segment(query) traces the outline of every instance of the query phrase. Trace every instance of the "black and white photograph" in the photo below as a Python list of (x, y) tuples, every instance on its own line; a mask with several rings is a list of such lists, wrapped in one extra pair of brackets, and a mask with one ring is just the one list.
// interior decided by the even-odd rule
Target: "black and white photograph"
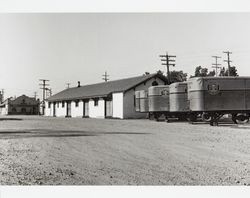
[(23, 13), (0, 13), (0, 186), (232, 186), (250, 187), (250, 70), (249, 64), (250, 56), (250, 12), (114, 12), (38, 13), (27, 12)]

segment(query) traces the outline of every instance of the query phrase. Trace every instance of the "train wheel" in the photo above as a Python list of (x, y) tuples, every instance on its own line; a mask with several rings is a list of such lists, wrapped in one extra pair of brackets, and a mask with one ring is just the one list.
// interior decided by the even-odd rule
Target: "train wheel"
[(203, 113), (202, 116), (202, 120), (206, 122), (210, 122), (212, 118), (210, 114), (208, 113)]
[(249, 122), (249, 115), (245, 114), (232, 114), (232, 121), (236, 124), (244, 124)]

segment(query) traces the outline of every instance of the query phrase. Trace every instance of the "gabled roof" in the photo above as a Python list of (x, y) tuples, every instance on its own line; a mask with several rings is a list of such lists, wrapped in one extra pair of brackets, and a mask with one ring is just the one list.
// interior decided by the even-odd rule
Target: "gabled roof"
[(68, 100), (81, 99), (97, 97), (105, 97), (112, 93), (117, 92), (125, 92), (147, 81), (152, 78), (157, 77), (161, 79), (165, 82), (167, 82), (167, 78), (164, 76), (160, 74), (156, 73), (152, 74), (145, 75), (129, 78), (111, 81), (94, 84), (71, 88), (66, 89), (54, 95), (47, 99), (49, 101), (55, 101)]

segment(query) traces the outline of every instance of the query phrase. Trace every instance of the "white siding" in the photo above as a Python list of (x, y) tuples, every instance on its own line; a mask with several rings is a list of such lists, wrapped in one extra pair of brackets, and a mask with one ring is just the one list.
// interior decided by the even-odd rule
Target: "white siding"
[(89, 100), (89, 117), (92, 118), (104, 118), (105, 116), (104, 108), (105, 109), (104, 101), (103, 99), (99, 99), (98, 104), (97, 106), (94, 106), (94, 100)]
[(6, 106), (1, 108), (0, 107), (1, 115), (8, 115), (8, 105), (6, 103)]
[[(72, 101), (71, 104), (71, 116), (74, 117), (82, 117), (83, 115), (83, 101), (79, 101), (78, 106), (77, 108), (76, 105), (75, 101)], [(66, 112), (65, 110), (65, 114), (66, 116)]]
[(58, 108), (56, 103), (56, 116), (59, 117), (65, 117), (66, 115), (66, 102), (64, 102), (64, 107), (62, 107), (62, 101), (61, 103), (60, 101), (59, 106)]
[(51, 112), (52, 108), (52, 103), (50, 109), (48, 106), (49, 102), (47, 101), (45, 101), (45, 116), (52, 116), (52, 112), (51, 114), (52, 110)]
[[(160, 86), (161, 85), (165, 84), (162, 80), (156, 77), (147, 81), (128, 91), (124, 94), (123, 92), (115, 93), (112, 94), (112, 106), (113, 112), (112, 117), (114, 118), (118, 118), (122, 119), (127, 118), (146, 118), (147, 114), (148, 113), (143, 113), (137, 112), (135, 111), (134, 102), (134, 92), (138, 90), (146, 90), (149, 88), (148, 87), (152, 86), (152, 82), (156, 80)], [(89, 117), (92, 118), (105, 118), (105, 102), (103, 99), (99, 99), (98, 104), (97, 106), (94, 106), (94, 100), (92, 99), (90, 100), (89, 101)], [(82, 117), (83, 115), (83, 101), (79, 101), (79, 105), (77, 108), (75, 105), (75, 101), (71, 101), (71, 116), (74, 117)], [(62, 108), (62, 103), (61, 101), (59, 106), (58, 108), (56, 103), (56, 116), (62, 116), (62, 117), (66, 116), (66, 113), (67, 105), (65, 101), (65, 106), (66, 107)], [(48, 108), (48, 102), (46, 102), (45, 115), (48, 116), (53, 116), (53, 101), (51, 104), (51, 108)]]
[(113, 102), (113, 118), (119, 118), (123, 119), (123, 93), (113, 93), (112, 96), (113, 100), (112, 104)]

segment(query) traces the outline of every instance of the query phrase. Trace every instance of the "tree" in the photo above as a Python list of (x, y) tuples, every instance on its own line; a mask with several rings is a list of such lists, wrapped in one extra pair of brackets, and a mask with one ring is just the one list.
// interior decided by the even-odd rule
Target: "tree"
[(210, 71), (207, 76), (215, 76), (215, 70), (211, 71)]
[(200, 77), (211, 76), (215, 76), (215, 71), (213, 70), (214, 71), (209, 71), (208, 73), (208, 69), (204, 67), (204, 68), (200, 66), (197, 66), (195, 69), (195, 75), (190, 77)]
[(176, 82), (182, 82), (187, 80), (187, 73), (184, 73), (182, 70), (178, 71), (177, 71), (173, 70), (175, 71), (170, 71), (170, 77), (171, 83)]
[(164, 75), (164, 72), (160, 70), (158, 70), (157, 73), (163, 75)]
[[(237, 70), (235, 66), (231, 66), (233, 67), (230, 67), (230, 76), (238, 76)], [(228, 69), (226, 69), (223, 67), (220, 72), (219, 76), (228, 76)]]
[[(182, 82), (187, 80), (187, 73), (185, 73), (181, 70), (182, 71), (177, 71), (173, 70), (175, 71), (170, 71), (170, 77), (171, 83), (178, 82)], [(160, 70), (158, 70), (157, 73), (165, 76), (166, 77), (168, 76), (164, 75), (164, 72)]]

